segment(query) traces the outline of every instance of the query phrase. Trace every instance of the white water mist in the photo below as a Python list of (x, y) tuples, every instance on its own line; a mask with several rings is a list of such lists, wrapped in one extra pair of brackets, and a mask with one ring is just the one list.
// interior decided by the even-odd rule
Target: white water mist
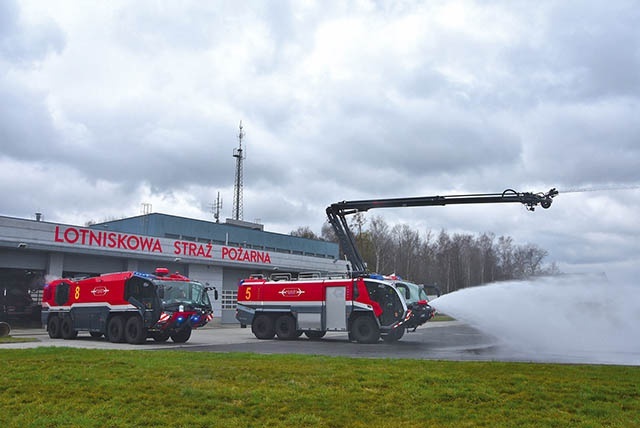
[(610, 284), (604, 276), (559, 276), (536, 279), (532, 281), (516, 281), (496, 283), (460, 290), (434, 299), (431, 303), (438, 311), (465, 322), (494, 337), (503, 344), (534, 356), (539, 352), (561, 355), (580, 355), (582, 361), (640, 364), (640, 286)]

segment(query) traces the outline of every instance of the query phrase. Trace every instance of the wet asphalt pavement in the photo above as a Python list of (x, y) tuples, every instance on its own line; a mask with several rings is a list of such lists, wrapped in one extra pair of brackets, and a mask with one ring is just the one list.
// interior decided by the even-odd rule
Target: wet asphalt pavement
[(583, 363), (640, 365), (640, 355), (594, 355), (590, 353), (573, 352), (569, 355), (565, 354), (544, 353), (511, 349), (497, 339), (487, 335), (460, 321), (428, 323), (415, 331), (406, 333), (402, 339), (394, 343), (361, 344), (349, 342), (346, 333), (328, 333), (322, 340), (309, 340), (304, 335), (299, 339), (290, 341), (278, 340), (259, 340), (254, 337), (250, 328), (241, 328), (237, 326), (214, 326), (194, 331), (189, 341), (183, 344), (176, 344), (170, 340), (164, 343), (157, 343), (150, 339), (142, 345), (118, 344), (108, 342), (104, 338), (96, 339), (83, 332), (74, 340), (50, 339), (44, 329), (12, 329), (11, 336), (34, 338), (33, 342), (0, 344), (0, 349), (14, 349), (53, 346), (100, 349), (155, 350), (174, 350), (208, 352), (243, 352), (265, 354), (297, 354), (375, 358), (392, 358), (467, 361), (505, 361), (567, 363)]

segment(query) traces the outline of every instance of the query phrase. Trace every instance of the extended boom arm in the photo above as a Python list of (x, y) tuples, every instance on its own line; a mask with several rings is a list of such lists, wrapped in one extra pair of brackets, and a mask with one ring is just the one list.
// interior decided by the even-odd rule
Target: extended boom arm
[(452, 204), (508, 203), (523, 203), (529, 211), (534, 211), (535, 206), (539, 204), (546, 209), (551, 206), (552, 200), (559, 192), (553, 187), (548, 193), (531, 193), (527, 192), (521, 193), (508, 189), (501, 193), (485, 194), (476, 194), (445, 196), (435, 196), (347, 201), (338, 202), (330, 205), (326, 210), (328, 218), (340, 242), (342, 249), (350, 263), (354, 273), (365, 273), (367, 268), (356, 246), (355, 238), (349, 227), (345, 216), (375, 208), (411, 207), (426, 206), (442, 206)]

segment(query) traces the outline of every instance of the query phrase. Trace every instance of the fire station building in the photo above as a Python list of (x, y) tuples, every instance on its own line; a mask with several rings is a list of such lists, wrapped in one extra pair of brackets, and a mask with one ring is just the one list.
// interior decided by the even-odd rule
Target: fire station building
[(0, 216), (0, 315), (6, 317), (27, 317), (38, 320), (42, 288), (46, 281), (61, 277), (92, 276), (110, 272), (131, 271), (153, 272), (156, 267), (164, 267), (214, 287), (218, 290), (219, 300), (214, 300), (211, 296), (215, 319), (224, 323), (235, 323), (235, 311), (238, 282), (251, 274), (260, 273), (267, 275), (276, 271), (292, 272), (315, 271), (325, 272), (346, 271), (346, 262), (339, 260), (339, 248), (335, 243), (268, 232), (259, 224), (228, 219), (224, 224), (155, 213), (96, 224), (85, 227), (34, 220)]

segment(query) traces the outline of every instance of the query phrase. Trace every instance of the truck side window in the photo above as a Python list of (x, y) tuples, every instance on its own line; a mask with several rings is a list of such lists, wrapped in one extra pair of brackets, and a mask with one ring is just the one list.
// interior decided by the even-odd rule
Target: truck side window
[(402, 294), (405, 299), (409, 299), (410, 297), (410, 293), (409, 288), (405, 285), (400, 283), (396, 283), (396, 287), (401, 294)]
[(386, 284), (371, 282), (366, 281), (366, 286), (371, 300), (379, 304), (383, 312), (380, 318), (381, 324), (388, 325), (398, 320), (404, 312), (400, 298), (394, 288)]
[(154, 287), (150, 282), (138, 277), (132, 277), (127, 283), (125, 290), (125, 300), (133, 297), (140, 301), (143, 301), (143, 299), (154, 298)]
[(59, 306), (64, 305), (68, 301), (69, 297), (69, 293), (70, 287), (68, 283), (64, 282), (60, 282), (56, 287), (54, 303)]

